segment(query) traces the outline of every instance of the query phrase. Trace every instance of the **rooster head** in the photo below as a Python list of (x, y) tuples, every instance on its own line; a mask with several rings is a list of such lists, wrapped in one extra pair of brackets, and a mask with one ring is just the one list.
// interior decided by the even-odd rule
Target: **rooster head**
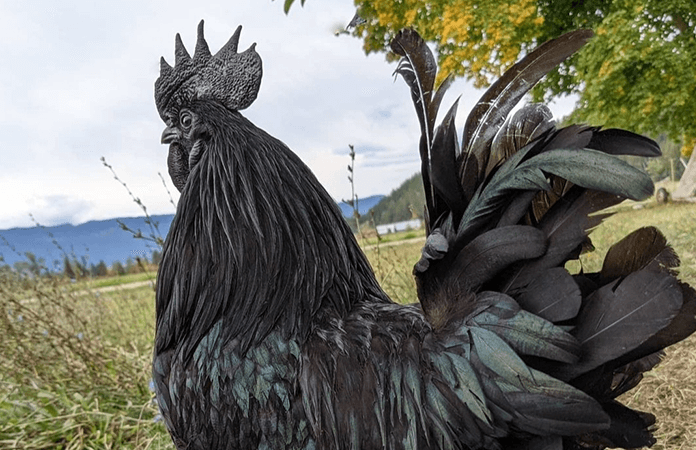
[(262, 76), (262, 61), (255, 49), (255, 43), (242, 53), (237, 53), (241, 27), (239, 26), (231, 38), (215, 55), (211, 54), (204, 36), (203, 28), (204, 22), (200, 21), (198, 28), (197, 41), (193, 58), (191, 57), (182, 42), (180, 35), (176, 34), (175, 47), (175, 66), (170, 66), (162, 56), (160, 63), (160, 76), (155, 83), (155, 102), (160, 116), (167, 126), (162, 135), (162, 144), (169, 144), (168, 169), (173, 182), (178, 190), (182, 191), (190, 172), (198, 161), (204, 148), (202, 143), (209, 134), (205, 124), (200, 121), (193, 105), (200, 100), (214, 101), (231, 110), (242, 110), (251, 105), (256, 98), (259, 90)]

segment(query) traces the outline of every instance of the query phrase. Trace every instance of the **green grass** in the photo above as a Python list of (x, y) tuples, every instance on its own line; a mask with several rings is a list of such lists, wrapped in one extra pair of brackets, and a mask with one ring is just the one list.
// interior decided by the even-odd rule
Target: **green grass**
[(608, 219), (590, 235), (597, 250), (583, 257), (583, 263), (589, 271), (599, 270), (604, 257), (611, 243), (616, 241), (633, 231), (641, 227), (651, 225), (660, 229), (680, 256), (681, 261), (680, 274), (682, 279), (696, 285), (696, 204), (688, 203), (680, 203), (658, 204), (654, 202), (642, 205), (640, 209), (626, 208), (621, 208), (618, 213)]
[[(148, 286), (110, 290), (103, 287), (149, 279), (147, 274), (128, 275), (82, 285), (56, 280), (21, 280), (10, 274), (0, 272), (0, 382), (0, 449), (173, 449), (171, 442), (161, 421), (156, 421), (158, 411), (149, 388), (151, 355), (154, 332), (154, 291)], [(692, 338), (669, 349), (663, 363), (647, 375), (640, 386), (622, 399), (634, 407), (654, 412), (658, 416), (657, 449), (690, 449), (696, 440), (696, 339)], [(681, 278), (696, 285), (696, 204), (648, 205), (641, 210), (623, 209), (591, 234), (597, 251), (581, 257), (584, 270), (597, 270), (609, 245), (640, 226), (654, 224), (661, 228), (682, 258)], [(423, 240), (405, 240), (366, 246), (366, 252), (383, 287), (396, 301), (411, 303), (416, 301), (415, 287), (411, 274), (413, 265), (419, 258)]]

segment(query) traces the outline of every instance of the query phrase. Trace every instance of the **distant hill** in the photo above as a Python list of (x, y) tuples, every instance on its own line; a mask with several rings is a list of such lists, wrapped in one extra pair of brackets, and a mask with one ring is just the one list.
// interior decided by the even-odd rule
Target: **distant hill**
[(412, 219), (413, 212), (419, 217), (423, 217), (423, 210), (425, 203), (425, 197), (420, 173), (417, 173), (407, 180), (400, 186), (394, 190), (374, 207), (374, 218), (377, 225), (393, 223)]
[[(38, 258), (43, 258), (48, 268), (62, 271), (64, 256), (81, 261), (88, 266), (103, 261), (109, 266), (116, 261), (125, 263), (128, 258), (144, 257), (151, 258), (152, 250), (159, 250), (155, 244), (141, 239), (135, 239), (132, 234), (123, 230), (116, 221), (119, 220), (133, 230), (140, 230), (146, 236), (151, 234), (149, 226), (145, 222), (144, 217), (91, 221), (77, 226), (68, 224), (50, 227), (17, 228), (0, 231), (0, 252), (5, 264), (13, 265), (17, 261), (25, 260), (25, 252), (31, 252)], [(159, 215), (151, 217), (158, 224), (160, 234), (163, 239), (170, 227), (174, 215)], [(62, 247), (62, 252), (58, 247)]]
[[(0, 230), (0, 265), (7, 264), (12, 265), (16, 262), (26, 260), (25, 252), (31, 252), (38, 258), (43, 258), (47, 267), (59, 271), (63, 270), (63, 261), (66, 254), (70, 260), (75, 259), (82, 262), (87, 266), (104, 261), (108, 267), (117, 260), (125, 264), (128, 258), (145, 257), (149, 260), (153, 251), (160, 249), (153, 243), (140, 239), (135, 239), (132, 234), (123, 230), (117, 222), (117, 219), (133, 230), (140, 230), (146, 236), (151, 234), (150, 228), (145, 222), (145, 217), (136, 217), (92, 221), (79, 225), (68, 224), (50, 227), (17, 228), (6, 230)], [(377, 195), (359, 200), (359, 212), (365, 216), (384, 196)], [(151, 216), (158, 224), (160, 236), (164, 238), (167, 234), (174, 216), (170, 215)], [(341, 202), (339, 206), (345, 218), (351, 218), (353, 213), (351, 206)]]

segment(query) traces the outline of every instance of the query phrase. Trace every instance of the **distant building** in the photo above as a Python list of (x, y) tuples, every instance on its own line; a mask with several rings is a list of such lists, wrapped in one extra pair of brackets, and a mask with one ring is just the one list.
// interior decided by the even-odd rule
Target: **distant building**
[(392, 233), (399, 231), (403, 231), (420, 229), (422, 225), (421, 219), (411, 219), (413, 220), (404, 221), (381, 225), (376, 225), (377, 232), (381, 235)]

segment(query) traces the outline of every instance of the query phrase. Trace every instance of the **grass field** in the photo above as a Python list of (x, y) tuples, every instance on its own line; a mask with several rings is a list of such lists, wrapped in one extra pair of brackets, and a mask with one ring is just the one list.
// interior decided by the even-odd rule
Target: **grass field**
[[(161, 420), (149, 386), (151, 352), (154, 333), (154, 293), (151, 287), (103, 289), (121, 281), (145, 281), (148, 275), (76, 286), (59, 280), (43, 279), (28, 284), (7, 273), (0, 272), (0, 334), (0, 449), (173, 449)], [(696, 338), (692, 338), (670, 349), (663, 363), (647, 375), (639, 387), (624, 398), (631, 406), (651, 411), (658, 416), (657, 449), (692, 449), (696, 440)], [(684, 204), (657, 205), (649, 204), (639, 210), (623, 209), (592, 234), (596, 251), (582, 257), (584, 270), (597, 270), (610, 244), (634, 229), (650, 224), (659, 225), (682, 258), (681, 278), (696, 285), (696, 205)], [(366, 242), (367, 253), (383, 286), (395, 300), (408, 303), (416, 300), (411, 270), (420, 255), (423, 239), (410, 239), (403, 244)]]

